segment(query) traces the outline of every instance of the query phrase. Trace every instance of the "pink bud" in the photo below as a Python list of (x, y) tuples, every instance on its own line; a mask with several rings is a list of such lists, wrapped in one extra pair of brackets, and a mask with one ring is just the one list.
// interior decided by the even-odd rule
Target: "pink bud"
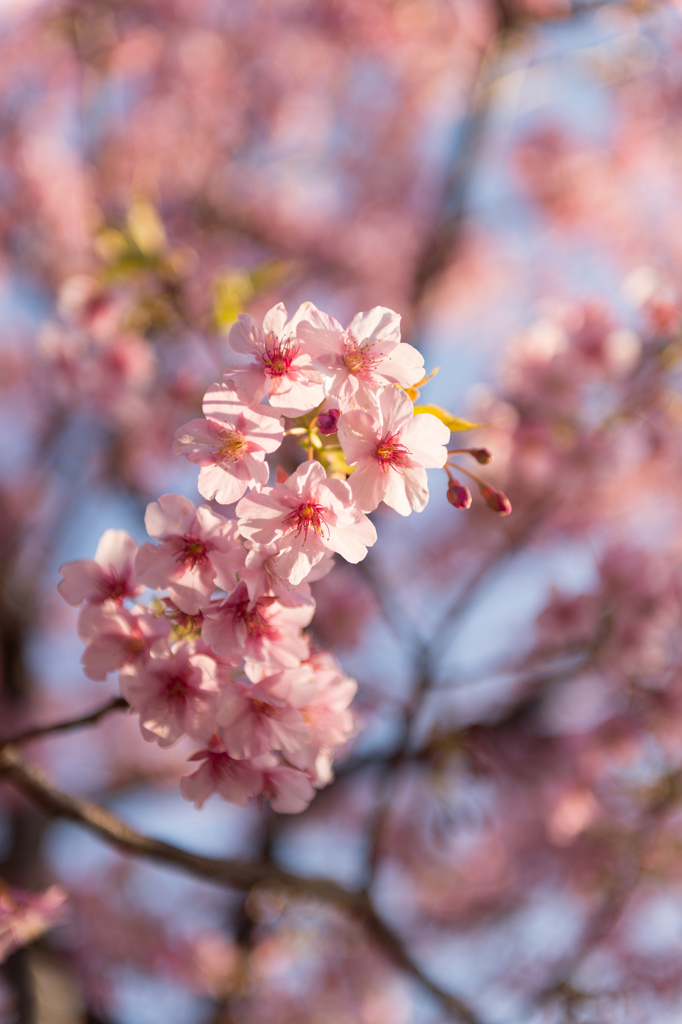
[(447, 492), (447, 500), (456, 508), (463, 510), (468, 509), (472, 502), (472, 495), (468, 488), (462, 485), (455, 478), (451, 477)]
[(320, 432), (324, 435), (330, 435), (336, 433), (338, 420), (341, 414), (339, 409), (330, 409), (319, 414), (317, 418), (317, 426)]
[(502, 491), (498, 491), (486, 484), (480, 484), (480, 490), (481, 494), (485, 501), (487, 506), (494, 512), (502, 516), (510, 515), (512, 508), (510, 501)]
[(488, 449), (483, 447), (481, 448), (470, 448), (466, 450), (478, 463), (484, 465), (490, 463), (493, 458), (493, 453)]

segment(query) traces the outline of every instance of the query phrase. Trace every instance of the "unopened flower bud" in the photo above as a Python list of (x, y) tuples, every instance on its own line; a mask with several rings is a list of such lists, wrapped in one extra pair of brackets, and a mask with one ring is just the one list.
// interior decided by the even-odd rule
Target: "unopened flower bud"
[(468, 509), (472, 502), (472, 497), (471, 493), (467, 487), (463, 485), (456, 479), (451, 477), (447, 492), (447, 500), (456, 508), (464, 510)]
[(319, 431), (324, 435), (329, 435), (334, 434), (337, 430), (337, 426), (338, 420), (341, 414), (339, 409), (330, 409), (319, 414), (317, 418), (317, 426)]
[(508, 498), (502, 491), (498, 491), (486, 484), (481, 484), (480, 489), (481, 494), (489, 508), (498, 515), (505, 516), (510, 514), (512, 510), (511, 504)]
[(470, 448), (466, 450), (478, 463), (484, 465), (490, 463), (493, 458), (492, 452), (486, 448), (482, 447), (480, 448)]

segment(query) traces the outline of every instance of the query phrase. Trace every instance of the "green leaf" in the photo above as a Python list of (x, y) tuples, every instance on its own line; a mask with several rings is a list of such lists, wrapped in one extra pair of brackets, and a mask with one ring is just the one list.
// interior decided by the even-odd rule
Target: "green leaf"
[(447, 410), (435, 405), (415, 405), (414, 410), (414, 414), (430, 414), (435, 416), (449, 428), (452, 432), (465, 431), (480, 428), (486, 425), (477, 423), (460, 418), (450, 414)]

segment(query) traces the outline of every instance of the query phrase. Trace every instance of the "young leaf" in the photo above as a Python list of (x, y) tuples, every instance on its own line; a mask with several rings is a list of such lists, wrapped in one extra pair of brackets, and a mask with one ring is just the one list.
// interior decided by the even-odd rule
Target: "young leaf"
[(453, 432), (471, 430), (485, 426), (485, 424), (477, 423), (460, 418), (450, 414), (447, 410), (435, 405), (415, 405), (414, 410), (414, 414), (428, 413), (435, 416), (449, 428)]

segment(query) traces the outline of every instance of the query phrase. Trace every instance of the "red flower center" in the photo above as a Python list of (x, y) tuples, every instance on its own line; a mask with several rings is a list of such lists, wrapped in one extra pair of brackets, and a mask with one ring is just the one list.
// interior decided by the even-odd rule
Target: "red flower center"
[(124, 650), (128, 660), (133, 662), (142, 656), (145, 650), (145, 641), (139, 636), (130, 636), (124, 643)]
[(294, 360), (298, 353), (298, 346), (292, 344), (289, 338), (279, 340), (270, 332), (262, 357), (265, 373), (271, 377), (280, 377), (288, 373)]
[(236, 759), (231, 758), (226, 752), (211, 752), (207, 751), (210, 761), (210, 768), (212, 776), (217, 780), (234, 778)]
[(269, 718), (273, 718), (277, 717), (277, 708), (273, 705), (264, 701), (253, 699), (251, 703), (254, 710), (258, 715)]
[(283, 522), (296, 530), (298, 536), (303, 531), (307, 540), (309, 529), (319, 533), (327, 526), (324, 515), (327, 511), (326, 508), (312, 501), (306, 501), (295, 508), (292, 512), (285, 516)]
[(396, 441), (397, 435), (388, 435), (377, 444), (374, 454), (384, 472), (388, 471), (389, 468), (404, 469), (406, 465), (406, 459), (410, 454), (409, 450), (403, 445)]
[(171, 676), (166, 679), (165, 686), (165, 698), (168, 706), (171, 711), (179, 711), (184, 709), (187, 703), (189, 690), (186, 680), (179, 676)]
[(208, 558), (207, 550), (203, 541), (192, 535), (187, 535), (182, 538), (180, 551), (176, 560), (193, 569), (198, 565), (204, 564)]
[(249, 601), (242, 601), (233, 606), (234, 610), (233, 613), (235, 626), (241, 625), (245, 631), (248, 639), (258, 639), (262, 637), (272, 637), (274, 631), (270, 628), (267, 620), (260, 610), (257, 605), (251, 609), (248, 608)]
[(119, 578), (112, 569), (105, 573), (104, 577), (100, 583), (99, 588), (106, 598), (112, 599), (116, 601), (121, 601), (126, 598), (134, 596), (134, 591), (127, 578)]

